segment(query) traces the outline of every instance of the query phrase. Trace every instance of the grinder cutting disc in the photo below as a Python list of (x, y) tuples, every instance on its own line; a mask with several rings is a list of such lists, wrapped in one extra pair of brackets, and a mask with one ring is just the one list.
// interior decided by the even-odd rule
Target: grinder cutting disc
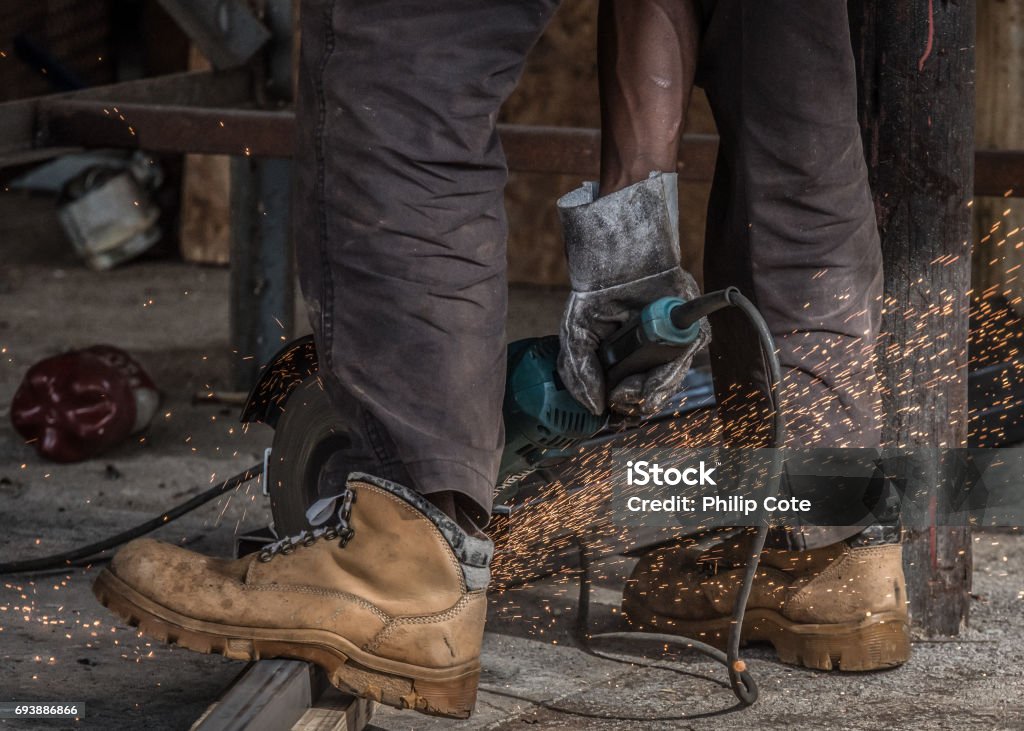
[(334, 453), (348, 446), (350, 441), (343, 428), (343, 422), (314, 374), (309, 376), (289, 394), (276, 425), (266, 477), (275, 529), (278, 536), (294, 535), (310, 527), (305, 516), (307, 508), (319, 498), (318, 479), (327, 459)]

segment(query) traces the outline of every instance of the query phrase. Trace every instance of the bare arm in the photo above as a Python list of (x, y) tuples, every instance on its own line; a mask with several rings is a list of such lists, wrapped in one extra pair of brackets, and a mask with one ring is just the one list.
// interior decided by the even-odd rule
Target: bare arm
[(651, 171), (675, 172), (685, 112), (693, 86), (697, 58), (699, 31), (695, 0), (600, 0), (598, 48), (602, 117), (601, 195), (607, 195), (647, 178)]

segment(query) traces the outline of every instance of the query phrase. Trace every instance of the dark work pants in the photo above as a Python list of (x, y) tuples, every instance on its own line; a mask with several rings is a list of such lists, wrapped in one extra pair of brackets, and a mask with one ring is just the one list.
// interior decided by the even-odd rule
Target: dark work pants
[[(808, 3), (779, 0), (721, 0), (703, 2), (704, 22), (698, 78), (709, 98), (721, 139), (708, 213), (705, 249), (705, 286), (708, 290), (736, 285), (759, 307), (775, 338), (783, 374), (781, 406), (789, 428), (789, 444), (798, 447), (874, 447), (879, 446), (881, 405), (876, 383), (874, 351), (881, 317), (883, 262), (858, 121), (855, 69), (845, 0)], [(742, 315), (733, 309), (713, 316), (711, 353), (717, 396), (728, 442), (738, 445), (760, 443), (768, 425), (765, 384), (754, 331)], [(857, 526), (808, 529), (794, 545), (809, 548), (830, 544), (860, 532)]]
[[(500, 417), (504, 375), (505, 223), (501, 198), (507, 172), (495, 130), (497, 112), (518, 79), (523, 62), (557, 5), (556, 0), (304, 0), (297, 159), (296, 231), (301, 279), (328, 389), (345, 409), (358, 403), (360, 429), (382, 472), (398, 473), (424, 494), (451, 489), (466, 496), (482, 516), (488, 512), (503, 438)], [(871, 445), (877, 437), (869, 353), (877, 331), (881, 261), (855, 114), (856, 100), (845, 1), (813, 3), (732, 0), (706, 4), (700, 79), (712, 102), (723, 140), (710, 208), (706, 257), (708, 288), (737, 284), (761, 307), (779, 340), (791, 410), (808, 416), (791, 420), (798, 437), (820, 443)], [(758, 384), (758, 361), (742, 322), (727, 316), (714, 325), (715, 375), (727, 418)], [(819, 422), (834, 411), (837, 424)]]
[(302, 43), (298, 108), (296, 237), (301, 283), (316, 337), (325, 384), (340, 403), (358, 402), (362, 408), (359, 427), (385, 469), (394, 457), (402, 463), (410, 486), (422, 492), (455, 491), (469, 498), (465, 506), (483, 523), (489, 513), (503, 439), (500, 413), (505, 372), (506, 230), (502, 193), (508, 173), (495, 127), (498, 111), (518, 80), (524, 60), (557, 6), (556, 0), (305, 0), (302, 9)]

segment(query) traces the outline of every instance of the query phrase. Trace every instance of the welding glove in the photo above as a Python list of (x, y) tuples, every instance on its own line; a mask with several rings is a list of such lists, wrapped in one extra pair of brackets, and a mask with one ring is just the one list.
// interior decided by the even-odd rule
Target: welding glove
[(599, 199), (596, 182), (587, 183), (558, 200), (572, 290), (559, 328), (561, 345), (558, 366), (560, 376), (572, 395), (592, 413), (602, 415), (608, 406), (618, 414), (647, 416), (658, 412), (668, 397), (678, 392), (696, 351), (710, 340), (710, 327), (704, 319), (698, 340), (674, 361), (643, 374), (631, 375), (618, 384), (607, 384), (597, 353), (598, 345), (646, 305), (664, 296), (677, 296), (688, 300), (700, 295), (694, 278), (680, 267), (678, 217), (677, 174), (652, 173), (648, 179)]

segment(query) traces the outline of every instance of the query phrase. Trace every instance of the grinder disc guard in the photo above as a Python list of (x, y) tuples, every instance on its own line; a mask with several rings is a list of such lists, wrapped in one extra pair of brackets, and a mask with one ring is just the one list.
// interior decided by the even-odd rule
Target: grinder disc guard
[(332, 405), (328, 396), (314, 374), (307, 377), (289, 394), (276, 426), (265, 478), (270, 499), (275, 531), (279, 536), (294, 535), (310, 527), (305, 515), (307, 508), (320, 498), (317, 487), (320, 473), (331, 454), (348, 445), (341, 418)]

